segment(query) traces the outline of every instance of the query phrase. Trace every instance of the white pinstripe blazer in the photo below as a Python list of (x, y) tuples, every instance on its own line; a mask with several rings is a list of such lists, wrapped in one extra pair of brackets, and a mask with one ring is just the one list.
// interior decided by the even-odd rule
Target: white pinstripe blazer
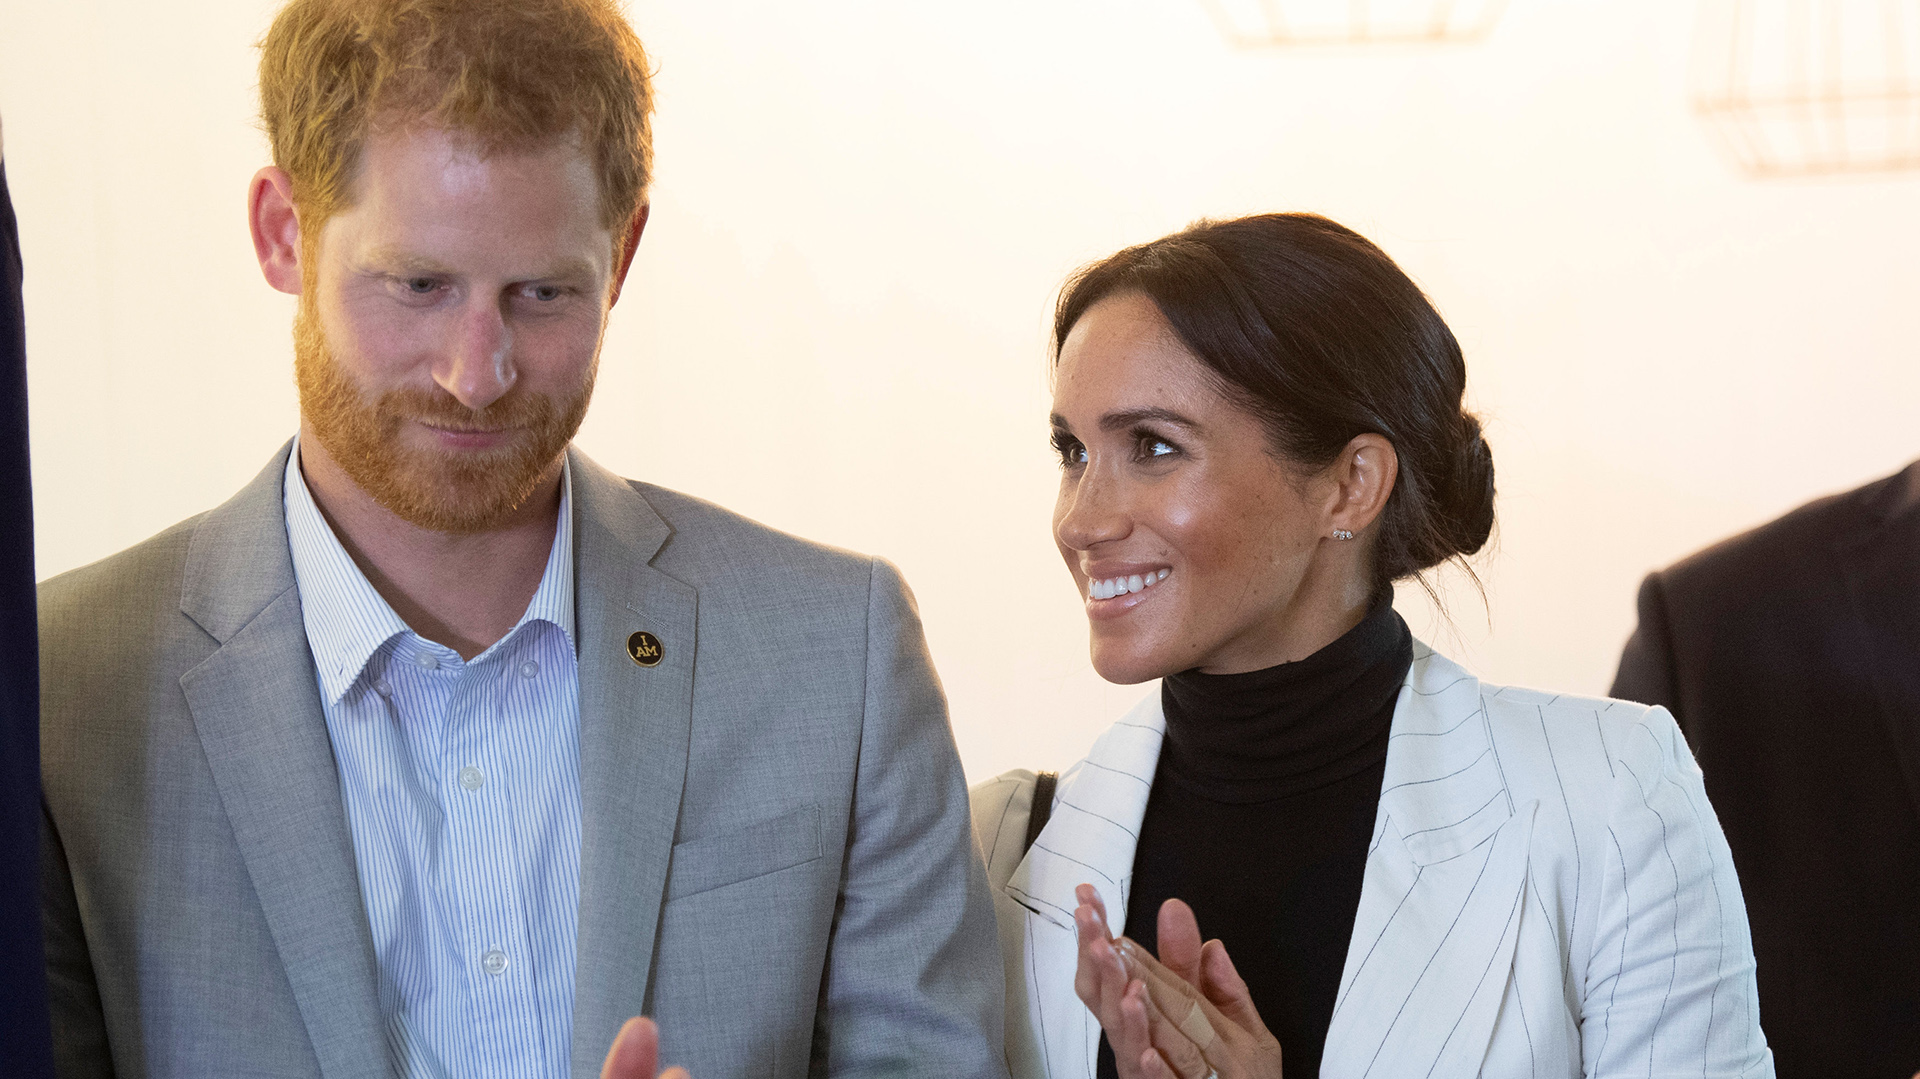
[[(1486, 685), (1419, 643), (1395, 709), (1381, 797), (1358, 909), (1320, 1074), (1331, 1079), (1425, 1076), (1773, 1076), (1772, 1058), (1760, 1029), (1749, 927), (1729, 851), (1684, 738), (1665, 709)], [(1009, 772), (972, 790), (974, 825), (987, 855), (1008, 978), (1007, 1052), (1014, 1079), (1093, 1077), (1100, 1027), (1075, 994), (1074, 886), (1091, 882), (1117, 917), (1126, 907), (1137, 835), (1160, 750), (1164, 721), (1157, 693), (1123, 718), (1060, 780), (1050, 821), (1025, 857), (1020, 854), (1033, 787), (1032, 772)]]

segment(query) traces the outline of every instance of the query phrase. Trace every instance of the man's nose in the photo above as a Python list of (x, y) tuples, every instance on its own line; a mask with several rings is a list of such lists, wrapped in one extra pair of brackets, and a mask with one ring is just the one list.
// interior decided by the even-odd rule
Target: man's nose
[(458, 313), (446, 354), (434, 370), (435, 381), (443, 389), (466, 406), (477, 411), (485, 408), (506, 394), (517, 380), (511, 327), (507, 323), (498, 304), (477, 297)]

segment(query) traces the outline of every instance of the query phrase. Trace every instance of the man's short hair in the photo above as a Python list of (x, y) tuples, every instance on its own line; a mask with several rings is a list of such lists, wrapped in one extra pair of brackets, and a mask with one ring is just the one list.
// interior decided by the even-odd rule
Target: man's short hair
[(275, 163), (291, 177), (293, 199), (309, 235), (351, 203), (351, 189), (366, 140), (372, 134), (422, 122), (471, 139), (481, 154), (534, 147), (576, 133), (598, 176), (603, 223), (617, 234), (643, 203), (651, 165), (649, 72), (642, 45), (612, 0), (289, 0), (262, 41), (259, 74), (263, 119)]

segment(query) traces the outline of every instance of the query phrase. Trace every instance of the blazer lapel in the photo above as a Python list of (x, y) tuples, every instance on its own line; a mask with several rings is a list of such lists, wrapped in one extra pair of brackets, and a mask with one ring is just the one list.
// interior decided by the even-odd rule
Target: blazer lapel
[(1098, 739), (1087, 758), (1061, 778), (1050, 820), (1008, 881), (1002, 903), (1015, 902), (1026, 908), (1026, 976), (1009, 980), (1009, 997), (1024, 997), (1031, 1029), (1039, 1033), (1044, 1062), (1011, 1061), (1017, 1074), (1044, 1074), (1061, 1077), (1093, 1076), (1100, 1026), (1076, 995), (1073, 984), (1077, 963), (1077, 938), (1073, 918), (1076, 885), (1090, 882), (1101, 894), (1114, 933), (1123, 929), (1138, 834), (1159, 757), (1165, 722), (1157, 692), (1144, 700)]
[(1914, 805), (1920, 809), (1920, 491), (1920, 464), (1895, 477), (1891, 506), (1878, 526), (1839, 542), (1839, 560), (1860, 625), (1859, 650), (1871, 675), (1888, 737), (1897, 755)]
[[(575, 507), (576, 595), (581, 700), (580, 767), (582, 809), (581, 878), (573, 1038), (572, 1073), (578, 1079), (593, 1079), (622, 1022), (648, 1010), (652, 956), (688, 762), (696, 640), (696, 592), (648, 564), (672, 535), (670, 527), (627, 482), (570, 449)], [(628, 655), (628, 640), (637, 630), (654, 634), (663, 654), (655, 666), (643, 667)]]
[(1525, 887), (1534, 804), (1513, 805), (1494, 750), (1477, 679), (1417, 642), (1414, 663), (1395, 712), (1373, 845), (1366, 864), (1361, 900), (1322, 1064), (1324, 1077), (1474, 1074), (1484, 1055), (1508, 978)]
[(377, 1003), (376, 960), (359, 888), (355, 858), (295, 584), (280, 492), (289, 453), (283, 448), (266, 470), (197, 528), (187, 556), (181, 609), (221, 644), (218, 650), (179, 679), (234, 836), (248, 869), (323, 1074), (331, 1078), (391, 1076), (395, 1073)]

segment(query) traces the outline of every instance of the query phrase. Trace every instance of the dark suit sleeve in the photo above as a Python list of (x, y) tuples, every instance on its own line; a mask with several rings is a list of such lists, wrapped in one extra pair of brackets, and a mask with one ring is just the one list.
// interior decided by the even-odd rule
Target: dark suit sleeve
[(853, 814), (841, 894), (817, 1018), (811, 1075), (836, 1077), (1004, 1077), (1002, 1041), (1004, 981), (992, 903), (971, 825), (968, 798), (940, 687), (931, 665), (911, 597), (893, 566), (875, 560), (870, 581), (865, 708)]
[(39, 696), (32, 505), (30, 485), (23, 284), (17, 222), (12, 210), (4, 167), (0, 164), (0, 1074), (25, 1079), (50, 1075), (47, 1002), (44, 990), (36, 878), (39, 802)]
[(58, 1035), (55, 1041), (55, 1073), (62, 1079), (110, 1079), (114, 1074), (109, 1052), (103, 1011), (64, 849), (50, 821), (43, 813), (41, 826), (42, 906), (47, 962), (46, 983)]
[(1674, 677), (1674, 661), (1665, 587), (1659, 572), (1645, 577), (1638, 594), (1638, 624), (1626, 644), (1609, 695), (1615, 698), (1667, 707), (1685, 731), (1685, 718), (1679, 710)]

